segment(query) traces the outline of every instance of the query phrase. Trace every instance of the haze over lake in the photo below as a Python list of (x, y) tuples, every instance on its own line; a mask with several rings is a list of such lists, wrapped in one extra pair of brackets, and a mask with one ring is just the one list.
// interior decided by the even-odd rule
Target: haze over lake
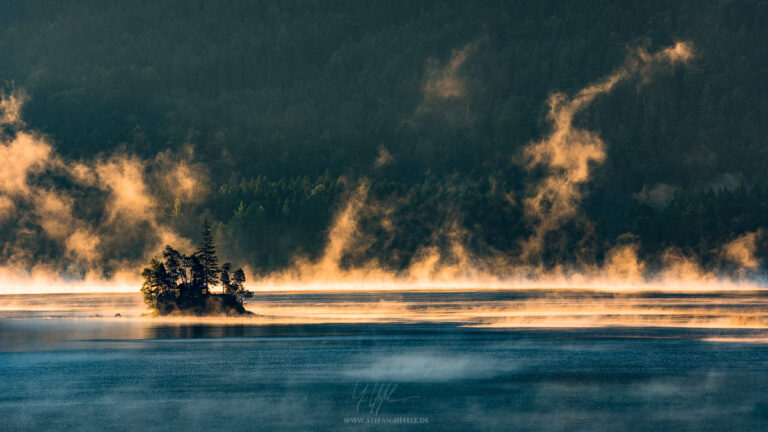
[[(707, 318), (711, 323), (755, 313), (754, 301), (765, 299), (762, 292), (677, 294), (641, 293), (619, 295), (592, 291), (546, 292), (521, 290), (497, 292), (344, 293), (270, 293), (257, 295), (251, 302), (271, 314), (242, 320), (140, 318), (143, 308), (138, 294), (4, 296), (0, 322), (0, 428), (4, 430), (195, 430), (396, 430), (420, 428), (446, 430), (645, 430), (649, 428), (689, 430), (759, 430), (768, 426), (768, 331), (734, 321), (729, 326), (685, 327), (686, 320)], [(540, 311), (529, 312), (528, 327), (478, 327), (498, 305), (581, 304), (582, 315), (594, 315), (587, 305), (610, 298), (615, 307), (649, 311), (656, 317), (644, 319), (656, 326), (603, 326), (596, 317), (551, 315), (550, 320), (592, 319), (591, 328), (548, 327)], [(611, 310), (598, 312), (610, 323)], [(285, 311), (291, 311), (296, 322), (291, 324)], [(391, 315), (392, 309), (411, 313)], [(295, 312), (307, 307), (306, 316)]]
[(768, 10), (768, 0), (572, 1), (245, 0), (124, 0), (116, 1), (0, 0), (0, 432), (81, 431), (422, 430), (455, 431), (768, 430)]

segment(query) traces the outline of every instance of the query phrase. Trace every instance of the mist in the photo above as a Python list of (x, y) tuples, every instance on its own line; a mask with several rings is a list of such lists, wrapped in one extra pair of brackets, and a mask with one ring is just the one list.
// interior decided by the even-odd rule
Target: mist
[(706, 7), (697, 2), (532, 2), (264, 1), (254, 2), (65, 2), (32, 0), (0, 4), (0, 333), (0, 430), (186, 431), (231, 430), (768, 430), (768, 311), (765, 300), (768, 287), (768, 85), (768, 10), (762, 1), (737, 0)]
[[(608, 94), (622, 81), (635, 81), (638, 93), (654, 79), (692, 61), (696, 57), (692, 42), (678, 42), (653, 53), (642, 47), (629, 49), (624, 64), (607, 76), (569, 96), (556, 91), (547, 100), (550, 132), (509, 157), (530, 173), (529, 182), (519, 190), (501, 191), (510, 206), (519, 208), (529, 234), (518, 239), (518, 248), (501, 252), (490, 245), (480, 252), (466, 241), (474, 235), (463, 223), (464, 213), (447, 203), (433, 222), (431, 231), (404, 261), (406, 265), (396, 268), (369, 252), (374, 243), (393, 242), (399, 231), (391, 217), (411, 202), (408, 194), (383, 198), (370, 195), (370, 179), (350, 181), (327, 230), (324, 248), (316, 255), (296, 254), (287, 267), (267, 273), (250, 272), (250, 279), (265, 289), (336, 289), (348, 286), (361, 289), (422, 288), (554, 286), (609, 287), (613, 289), (706, 289), (740, 287), (749, 282), (731, 280), (732, 265), (755, 271), (759, 266), (758, 249), (765, 230), (745, 233), (722, 245), (716, 267), (702, 268), (699, 258), (673, 246), (664, 250), (652, 264), (642, 260), (639, 244), (623, 242), (608, 248), (602, 261), (581, 257), (577, 262), (546, 264), (542, 255), (549, 236), (574, 222), (588, 229), (593, 224), (579, 209), (595, 169), (606, 160), (608, 145), (597, 132), (580, 128), (574, 121), (598, 98)], [(141, 264), (169, 244), (186, 251), (193, 249), (194, 240), (183, 235), (191, 230), (179, 222), (191, 222), (206, 198), (207, 167), (195, 158), (191, 146), (176, 154), (165, 151), (148, 160), (122, 152), (99, 155), (91, 159), (69, 159), (58, 154), (50, 138), (27, 127), (21, 116), (25, 95), (15, 89), (2, 97), (2, 157), (12, 162), (0, 180), (0, 214), (6, 222), (7, 240), (3, 248), (4, 293), (44, 289), (75, 291), (103, 288), (125, 290), (136, 281)], [(454, 50), (446, 66), (430, 66), (418, 113), (435, 107), (438, 100), (462, 99), (468, 91), (460, 73), (481, 42), (475, 42)], [(371, 165), (379, 169), (398, 162), (386, 147), (380, 146)], [(658, 186), (652, 193), (644, 190), (636, 196), (643, 200), (664, 201)], [(44, 243), (49, 251), (42, 258), (35, 251)], [(378, 233), (370, 232), (371, 222)], [(178, 218), (184, 209), (188, 216)]]
[(191, 241), (179, 234), (169, 221), (174, 210), (200, 201), (205, 170), (199, 165), (193, 166), (185, 155), (173, 155), (164, 151), (149, 161), (121, 152), (100, 155), (90, 159), (69, 159), (58, 154), (50, 138), (29, 128), (21, 119), (24, 96), (19, 90), (4, 95), (1, 104), (3, 122), (0, 126), (0, 155), (9, 165), (0, 178), (0, 215), (3, 219), (2, 275), (4, 292), (30, 292), (45, 287), (55, 290), (82, 290), (105, 289), (135, 283), (139, 268), (148, 257), (159, 252), (165, 244), (172, 243), (182, 248), (191, 248)]
[[(266, 275), (261, 281), (267, 289), (391, 289), (398, 285), (410, 288), (448, 289), (461, 287), (508, 288), (533, 287), (583, 287), (613, 290), (671, 290), (753, 289), (760, 281), (744, 278), (735, 281), (734, 266), (754, 270), (759, 267), (758, 244), (763, 237), (764, 229), (743, 234), (720, 246), (719, 259), (714, 266), (704, 267), (696, 255), (673, 246), (666, 248), (650, 263), (641, 258), (639, 242), (622, 240), (607, 248), (602, 260), (591, 260), (584, 256), (574, 263), (558, 262), (554, 266), (545, 262), (542, 254), (549, 234), (563, 230), (565, 225), (575, 222), (588, 227), (592, 224), (579, 209), (593, 172), (605, 159), (608, 145), (597, 133), (574, 126), (576, 116), (589, 108), (596, 98), (609, 94), (621, 81), (634, 81), (639, 93), (656, 77), (688, 64), (696, 57), (692, 42), (677, 42), (670, 46), (651, 53), (645, 47), (630, 48), (623, 65), (607, 76), (569, 96), (563, 93), (553, 93), (548, 99), (550, 131), (545, 138), (530, 143), (510, 158), (537, 175), (530, 176), (533, 182), (523, 187), (522, 192), (508, 191), (511, 206), (520, 205), (524, 219), (530, 230), (530, 235), (521, 239), (515, 255), (491, 249), (479, 254), (465, 241), (472, 236), (462, 224), (463, 215), (449, 204), (441, 210), (430, 234), (402, 268), (392, 268), (365, 253), (374, 241), (361, 226), (361, 219), (368, 218), (389, 234), (395, 229), (388, 217), (404, 204), (402, 199), (383, 201), (369, 195), (369, 185), (365, 179), (350, 193), (336, 214), (328, 231), (325, 248), (315, 260), (299, 257), (286, 270)], [(444, 68), (429, 72), (430, 79), (435, 81), (422, 89), (426, 99), (438, 97), (446, 99), (462, 97), (464, 89), (457, 71), (467, 60), (475, 45), (471, 44), (453, 52), (451, 61)], [(637, 194), (638, 199), (662, 207), (669, 199), (671, 186), (661, 185), (650, 191), (643, 190)]]

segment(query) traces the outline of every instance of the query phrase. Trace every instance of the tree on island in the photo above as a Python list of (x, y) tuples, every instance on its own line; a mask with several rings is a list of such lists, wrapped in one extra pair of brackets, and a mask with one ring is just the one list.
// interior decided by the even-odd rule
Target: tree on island
[(215, 249), (215, 245), (211, 231), (211, 225), (206, 217), (203, 223), (202, 242), (198, 249), (197, 254), (198, 258), (203, 269), (203, 279), (204, 291), (208, 293), (210, 287), (218, 284), (221, 270), (218, 265), (218, 260)]
[[(230, 315), (249, 314), (242, 306), (243, 298), (250, 294), (245, 288), (245, 277), (242, 269), (237, 269), (231, 277), (232, 263), (226, 263), (219, 267), (210, 224), (206, 219), (203, 224), (202, 241), (197, 251), (191, 255), (183, 255), (168, 244), (163, 251), (164, 262), (157, 257), (153, 257), (141, 274), (143, 281), (141, 289), (146, 305), (160, 315), (165, 315), (177, 313), (201, 315), (224, 314)], [(222, 285), (222, 294), (211, 294), (211, 288), (216, 286), (221, 281)]]
[(243, 292), (248, 293), (245, 289), (244, 284), (246, 280), (245, 275), (242, 269), (237, 269), (234, 274), (234, 288), (236, 292)]
[(229, 293), (232, 291), (233, 285), (232, 285), (229, 272), (231, 271), (231, 263), (224, 263), (221, 267), (221, 274), (220, 276), (221, 284), (225, 293)]

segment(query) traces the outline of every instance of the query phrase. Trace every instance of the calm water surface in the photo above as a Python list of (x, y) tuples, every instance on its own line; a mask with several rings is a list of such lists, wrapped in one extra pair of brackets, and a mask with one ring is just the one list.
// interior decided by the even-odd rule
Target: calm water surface
[[(762, 329), (736, 328), (615, 327), (569, 328), (494, 328), (466, 327), (464, 322), (377, 322), (292, 324), (168, 322), (135, 318), (135, 297), (0, 297), (7, 307), (0, 314), (0, 431), (71, 430), (185, 431), (320, 430), (768, 430), (768, 349)], [(491, 302), (486, 294), (466, 295), (459, 301)], [(333, 304), (334, 298), (321, 296), (315, 301)], [(458, 301), (454, 295), (444, 295), (444, 302)], [(114, 310), (128, 311), (115, 318)]]

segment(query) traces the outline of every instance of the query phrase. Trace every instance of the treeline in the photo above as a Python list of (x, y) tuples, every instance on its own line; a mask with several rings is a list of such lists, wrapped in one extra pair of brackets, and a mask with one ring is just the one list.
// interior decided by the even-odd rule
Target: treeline
[[(122, 152), (153, 158), (158, 152), (192, 146), (195, 161), (205, 163), (212, 186), (203, 204), (167, 214), (167, 220), (189, 238), (197, 238), (190, 222), (209, 216), (228, 259), (242, 259), (258, 273), (282, 268), (297, 254), (313, 257), (320, 254), (333, 216), (362, 177), (370, 180), (369, 212), (360, 216), (366, 253), (400, 269), (424, 245), (448, 248), (436, 233), (458, 229), (473, 251), (518, 256), (519, 241), (531, 232), (519, 204), (537, 178), (514, 164), (522, 146), (548, 133), (546, 97), (556, 90), (571, 94), (622, 65), (628, 46), (647, 45), (651, 51), (679, 40), (692, 41), (696, 55), (691, 64), (647, 82), (627, 81), (575, 118), (576, 125), (598, 132), (607, 144), (607, 159), (594, 169), (580, 217), (548, 237), (542, 259), (548, 263), (599, 260), (621, 235), (636, 236), (643, 254), (649, 257), (674, 244), (712, 262), (718, 245), (765, 223), (765, 193), (768, 177), (768, 0), (738, 0), (703, 3), (693, 0), (609, 1), (521, 0), (473, 2), (454, 0), (432, 3), (394, 0), (352, 1), (285, 0), (208, 2), (203, 0), (111, 1), (0, 0), (0, 79), (27, 92), (23, 115), (30, 128), (49, 134), (61, 155), (75, 158)], [(453, 70), (457, 91), (450, 97), (432, 101), (425, 93), (429, 80), (447, 70), (463, 48), (467, 59)], [(27, 244), (36, 260), (60, 253), (53, 245)], [(666, 188), (673, 192), (661, 202), (646, 193)], [(131, 245), (118, 253), (127, 256), (142, 248)], [(346, 257), (349, 265), (366, 257)]]
[[(353, 180), (346, 178), (334, 179), (325, 175), (312, 180), (306, 177), (272, 180), (265, 177), (220, 186), (210, 196), (206, 205), (216, 211), (211, 213), (217, 222), (216, 230), (221, 242), (227, 241), (230, 256), (245, 259), (253, 271), (263, 274), (286, 267), (295, 257), (318, 258), (323, 251), (335, 217), (350, 199), (360, 200), (362, 205), (357, 216), (357, 235), (353, 237), (350, 249), (358, 251), (345, 257), (344, 265), (361, 264), (373, 258), (395, 270), (406, 267), (414, 254), (421, 248), (430, 246), (447, 247), (445, 234), (458, 228), (467, 230), (461, 237), (479, 253), (486, 253), (493, 249), (513, 251), (519, 236), (525, 232), (520, 208), (509, 201), (507, 182), (474, 182), (462, 177), (445, 178), (440, 181), (427, 180), (417, 186), (387, 181)], [(356, 194), (361, 181), (370, 184), (370, 190), (362, 196)], [(364, 246), (363, 254), (354, 242)]]
[[(768, 2), (743, 0), (708, 3), (688, 0), (631, 2), (603, 1), (580, 3), (559, 0), (471, 2), (349, 1), (286, 0), (209, 2), (198, 0), (100, 2), (96, 1), (0, 1), (0, 77), (24, 88), (30, 96), (24, 115), (32, 127), (52, 134), (60, 150), (73, 156), (92, 155), (118, 146), (148, 156), (162, 149), (192, 144), (220, 183), (263, 175), (276, 178), (310, 175), (370, 175), (379, 147), (386, 147), (395, 161), (376, 173), (393, 181), (420, 182), (427, 176), (460, 173), (476, 176), (509, 168), (511, 155), (531, 140), (546, 133), (545, 100), (552, 91), (574, 92), (608, 73), (623, 61), (628, 45), (650, 42), (653, 50), (679, 39), (692, 41), (698, 57), (692, 65), (640, 87), (632, 81), (602, 99), (579, 120), (601, 133), (609, 144), (609, 157), (593, 187), (617, 199), (656, 181), (700, 187), (723, 173), (742, 173), (748, 182), (764, 180), (768, 157), (764, 139), (768, 134)], [(419, 113), (429, 72), (449, 65), (452, 52), (472, 43), (473, 48), (457, 73), (465, 95)]]
[[(626, 232), (632, 233), (640, 240), (645, 254), (653, 254), (670, 247), (675, 247), (692, 252), (706, 264), (722, 259), (723, 245), (739, 234), (765, 229), (768, 224), (768, 188), (759, 186), (748, 188), (743, 184), (739, 184), (734, 187), (715, 190), (711, 189), (689, 193), (678, 191), (664, 208), (655, 208), (646, 203), (636, 203), (629, 209), (629, 218), (625, 227)], [(768, 238), (758, 239), (755, 252), (762, 266), (768, 265)]]
[[(358, 230), (341, 265), (354, 266), (373, 259), (394, 271), (405, 269), (421, 249), (433, 246), (450, 257), (451, 240), (457, 240), (479, 257), (502, 254), (514, 259), (520, 255), (520, 240), (530, 236), (532, 225), (525, 219), (518, 196), (508, 182), (492, 180), (473, 182), (458, 176), (437, 181), (427, 180), (416, 186), (384, 181), (372, 182), (359, 213)], [(722, 246), (739, 235), (766, 227), (768, 211), (768, 189), (737, 184), (691, 192), (667, 188), (655, 196), (636, 194), (625, 208), (606, 209), (607, 203), (596, 203), (594, 197), (583, 204), (582, 215), (548, 236), (541, 258), (546, 267), (561, 264), (601, 263), (610, 248), (627, 241), (639, 244), (640, 259), (650, 263), (658, 262), (666, 249), (675, 247), (707, 268), (722, 264)], [(229, 254), (246, 260), (257, 275), (285, 268), (297, 255), (317, 259), (323, 251), (333, 218), (352, 197), (358, 183), (348, 180), (341, 181), (322, 176), (314, 180), (304, 177), (271, 181), (265, 177), (219, 187), (210, 197), (209, 207), (217, 209), (215, 229), (219, 238), (230, 243)], [(768, 256), (768, 239), (761, 239), (756, 251), (759, 258)]]

